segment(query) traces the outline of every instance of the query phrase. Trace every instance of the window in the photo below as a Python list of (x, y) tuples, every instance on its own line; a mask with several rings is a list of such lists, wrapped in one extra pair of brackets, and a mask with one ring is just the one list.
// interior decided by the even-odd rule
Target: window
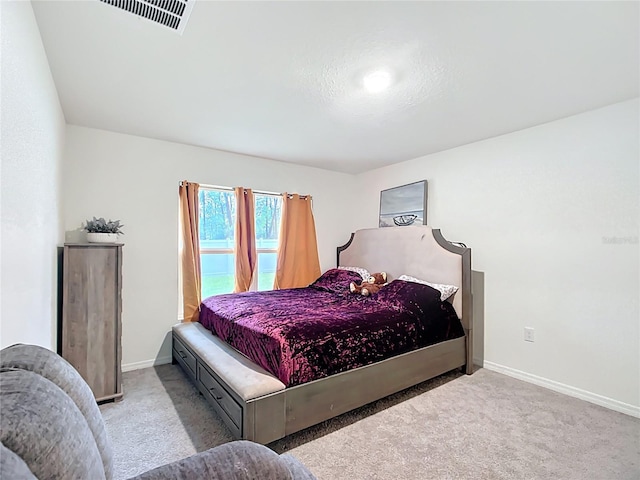
[(227, 191), (201, 188), (199, 192), (199, 218), (200, 252), (202, 280), (202, 298), (206, 298), (212, 295), (223, 293), (231, 293), (234, 288), (235, 265), (234, 244), (234, 235), (236, 212), (235, 198), (233, 191)]
[(261, 194), (254, 194), (255, 202), (255, 217), (257, 260), (257, 290), (271, 290), (273, 287), (277, 263), (277, 250), (280, 225), (282, 200), (280, 196)]
[[(236, 215), (236, 205), (234, 191), (201, 187), (199, 194), (200, 210), (199, 217), (201, 269), (202, 273), (202, 299), (213, 295), (232, 292), (234, 288), (235, 267), (234, 238)], [(269, 290), (273, 288), (277, 259), (277, 250), (282, 201), (279, 195), (254, 193), (255, 203), (255, 215), (257, 263), (252, 290)]]

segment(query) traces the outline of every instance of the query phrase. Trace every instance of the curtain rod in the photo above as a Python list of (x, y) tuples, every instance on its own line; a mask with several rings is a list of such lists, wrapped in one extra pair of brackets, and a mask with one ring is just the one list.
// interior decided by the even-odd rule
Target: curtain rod
[[(203, 184), (199, 184), (202, 188), (219, 190), (233, 192), (234, 188), (222, 186), (216, 185)], [(283, 193), (255, 190), (252, 189), (253, 193), (264, 195), (280, 196), (284, 194)], [(304, 199), (308, 197), (311, 198), (311, 195), (299, 195), (300, 199)], [(182, 181), (178, 183), (182, 186), (184, 182)], [(292, 197), (293, 194), (288, 194), (289, 197)]]

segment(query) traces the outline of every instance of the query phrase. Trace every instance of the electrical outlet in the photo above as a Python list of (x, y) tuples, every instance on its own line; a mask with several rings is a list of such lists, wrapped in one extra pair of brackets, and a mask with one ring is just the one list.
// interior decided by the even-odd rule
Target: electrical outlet
[(530, 342), (534, 342), (534, 328), (530, 327), (525, 327), (524, 330), (524, 340)]

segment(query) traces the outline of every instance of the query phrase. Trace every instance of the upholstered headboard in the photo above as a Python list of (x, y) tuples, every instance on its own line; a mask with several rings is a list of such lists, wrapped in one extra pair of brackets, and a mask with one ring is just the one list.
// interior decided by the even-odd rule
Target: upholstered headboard
[(439, 230), (426, 226), (409, 226), (366, 229), (355, 231), (348, 243), (337, 248), (338, 266), (356, 266), (365, 268), (370, 272), (387, 272), (389, 281), (405, 274), (431, 282), (459, 286), (458, 292), (450, 299), (466, 330), (472, 329), (471, 281), (471, 250), (451, 243), (444, 239)]

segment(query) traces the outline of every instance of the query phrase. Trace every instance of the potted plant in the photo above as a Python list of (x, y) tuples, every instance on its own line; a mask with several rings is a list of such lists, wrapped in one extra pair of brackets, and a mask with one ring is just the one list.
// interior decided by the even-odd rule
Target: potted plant
[(111, 220), (107, 221), (103, 218), (99, 218), (93, 217), (93, 220), (87, 220), (82, 228), (89, 233), (87, 233), (87, 240), (92, 243), (116, 243), (118, 239), (118, 235), (123, 233), (121, 230), (122, 226), (119, 220), (113, 221)]

